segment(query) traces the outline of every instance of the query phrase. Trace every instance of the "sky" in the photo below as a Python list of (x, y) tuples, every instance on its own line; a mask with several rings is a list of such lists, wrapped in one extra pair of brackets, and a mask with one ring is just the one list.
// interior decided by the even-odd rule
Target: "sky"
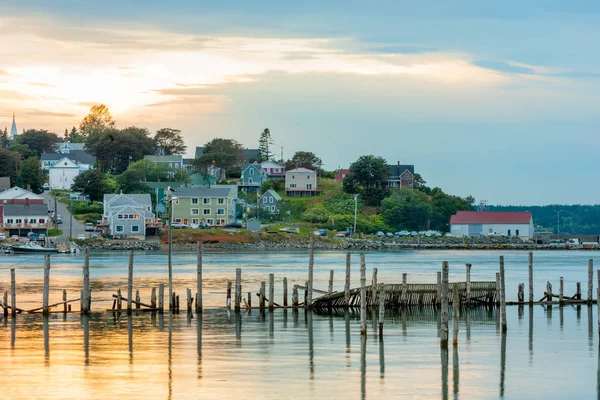
[(326, 1), (116, 1), (86, 2), (71, 0), (0, 0), (0, 126), (10, 127), (14, 111), (19, 129), (40, 128), (60, 133), (79, 123), (93, 104), (107, 104), (119, 127), (135, 125), (155, 130), (165, 127), (181, 129), (188, 145), (188, 154), (214, 137), (234, 138), (249, 148), (256, 148), (261, 130), (269, 127), (278, 153), (289, 159), (298, 150), (312, 151), (322, 158), (326, 169), (344, 168), (363, 154), (381, 155), (390, 163), (412, 164), (428, 183), (450, 193), (504, 205), (599, 204), (600, 186), (596, 184), (599, 164), (600, 90), (600, 1), (516, 1), (490, 2), (470, 1)]

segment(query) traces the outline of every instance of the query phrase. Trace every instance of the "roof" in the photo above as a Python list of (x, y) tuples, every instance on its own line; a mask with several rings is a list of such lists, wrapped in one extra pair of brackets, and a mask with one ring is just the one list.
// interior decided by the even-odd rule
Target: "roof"
[(273, 197), (278, 201), (282, 200), (281, 196), (275, 191), (272, 189), (268, 189), (270, 190), (265, 191), (263, 195), (263, 197), (268, 194), (269, 194)]
[(67, 157), (63, 154), (63, 155), (64, 156), (57, 160), (58, 161), (51, 166), (50, 165), (50, 169), (63, 168), (79, 168), (79, 165), (74, 161)]
[(181, 197), (228, 197), (230, 192), (229, 188), (218, 188), (210, 187), (212, 188), (199, 187), (193, 188), (187, 187), (189, 188), (181, 188), (176, 190), (174, 196)]
[(67, 153), (42, 153), (40, 159), (43, 161), (57, 161), (63, 158), (67, 158), (71, 160), (80, 164), (88, 164), (93, 165), (95, 160), (94, 156), (87, 152), (82, 150), (74, 150)]
[(287, 173), (285, 174), (293, 172), (298, 173), (315, 173), (315, 171), (305, 168), (300, 167), (300, 168), (293, 169), (285, 172)]
[(10, 188), (10, 177), (0, 177), (0, 191), (5, 190)]
[(23, 204), (5, 204), (3, 207), (4, 211), (4, 215), (8, 215), (13, 216), (13, 215), (24, 216), (47, 216), (48, 214), (47, 205), (43, 204), (31, 204), (27, 205)]
[(413, 175), (414, 175), (414, 165), (413, 165), (394, 164), (396, 165), (388, 165), (388, 166), (390, 177), (398, 177), (407, 170)]
[(63, 147), (68, 147), (72, 150), (69, 151), (83, 151), (85, 147), (85, 143), (81, 143), (63, 142), (59, 142), (61, 143), (56, 143), (55, 147), (57, 150)]
[(203, 155), (204, 153), (205, 147), (196, 147), (195, 152), (195, 158), (197, 158)]
[(16, 127), (15, 116), (13, 112), (13, 118), (11, 127), (10, 138), (13, 139), (18, 135), (17, 126)]
[(269, 161), (267, 161), (260, 164), (262, 168), (284, 168), (284, 166), (280, 164)]
[(207, 185), (212, 184), (210, 185), (216, 184), (217, 179), (214, 176), (210, 175), (205, 175), (204, 173), (200, 172), (196, 172), (189, 174), (190, 182), (191, 185)]
[(182, 156), (180, 155), (145, 155), (144, 158), (150, 161), (155, 162), (182, 162), (183, 160)]
[(134, 203), (138, 205), (146, 207), (152, 204), (150, 195), (149, 193), (143, 194), (125, 194), (121, 193), (119, 194), (104, 194), (104, 205), (106, 206), (113, 207), (123, 205), (128, 205)]
[(481, 224), (485, 223), (492, 224), (530, 224), (532, 217), (532, 212), (490, 212), (468, 211), (458, 211), (457, 214), (453, 215), (450, 220), (450, 224)]
[(16, 186), (15, 186), (0, 193), (0, 200), (27, 199), (25, 198), (41, 200), (45, 199), (41, 196)]

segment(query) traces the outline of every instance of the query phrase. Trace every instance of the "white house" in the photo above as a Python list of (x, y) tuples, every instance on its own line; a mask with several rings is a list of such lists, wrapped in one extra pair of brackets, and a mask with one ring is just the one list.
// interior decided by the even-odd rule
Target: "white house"
[(532, 238), (534, 233), (534, 226), (531, 212), (490, 212), (468, 211), (459, 211), (450, 218), (450, 228), (451, 234), (457, 237), (476, 237), (502, 235), (509, 237)]
[(304, 168), (297, 168), (285, 172), (285, 185), (286, 195), (292, 197), (306, 197), (315, 196), (320, 193), (317, 186), (317, 180), (316, 171), (311, 170)]
[(49, 168), (49, 184), (51, 189), (68, 190), (71, 188), (74, 180), (79, 174), (79, 173), (88, 169), (86, 166), (80, 165), (71, 160), (67, 157), (64, 157)]
[(64, 153), (60, 152), (52, 153), (43, 153), (40, 157), (42, 170), (49, 170), (52, 166), (65, 157), (72, 161), (81, 167), (85, 170), (91, 169), (94, 167), (95, 159), (91, 154), (86, 152), (82, 150), (77, 150), (73, 149), (68, 151)]

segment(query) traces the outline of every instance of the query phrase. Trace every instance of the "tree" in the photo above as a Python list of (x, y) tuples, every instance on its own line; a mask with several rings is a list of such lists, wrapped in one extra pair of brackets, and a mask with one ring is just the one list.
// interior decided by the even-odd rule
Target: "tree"
[(9, 177), (10, 179), (11, 186), (16, 185), (18, 173), (19, 165), (21, 157), (19, 153), (2, 148), (0, 148), (0, 176)]
[(243, 156), (243, 147), (240, 143), (235, 140), (231, 139), (215, 138), (205, 144), (204, 154), (211, 153), (224, 153), (231, 154), (235, 155), (236, 159), (241, 161)]
[(432, 208), (426, 195), (420, 191), (404, 188), (394, 191), (391, 195), (383, 200), (381, 204), (381, 214), (385, 223), (389, 226), (396, 229), (419, 230), (425, 229), (428, 225), (430, 216), (432, 212)]
[(28, 145), (19, 143), (15, 140), (12, 140), (9, 145), (8, 149), (13, 152), (18, 153), (21, 159), (25, 159), (35, 154), (29, 147)]
[(84, 143), (84, 137), (80, 134), (75, 126), (73, 126), (70, 132), (67, 132), (67, 130), (65, 130), (65, 136), (67, 141), (73, 143)]
[(57, 135), (46, 130), (29, 129), (16, 137), (15, 142), (19, 144), (27, 145), (33, 154), (39, 157), (43, 153), (55, 151), (55, 145), (60, 141)]
[(43, 191), (42, 186), (44, 183), (44, 179), (42, 174), (41, 165), (39, 158), (35, 157), (29, 157), (21, 164), (17, 181), (18, 186), (22, 187), (26, 187), (29, 185), (31, 190), (35, 193), (40, 193)]
[(103, 103), (99, 105), (95, 105), (91, 107), (90, 112), (81, 122), (79, 128), (80, 133), (84, 139), (87, 139), (94, 135), (103, 133), (106, 129), (114, 129), (116, 125), (108, 109)]
[(166, 155), (184, 154), (188, 146), (186, 146), (180, 130), (168, 128), (162, 128), (155, 133), (154, 139), (157, 148), (163, 149), (163, 154)]
[(137, 172), (129, 169), (116, 177), (118, 188), (122, 193), (148, 193), (150, 189), (143, 180), (139, 177)]
[(102, 200), (104, 194), (113, 192), (112, 188), (109, 183), (108, 178), (106, 174), (97, 169), (82, 172), (73, 180), (72, 191), (77, 191), (89, 196), (90, 200), (95, 201)]
[(162, 164), (158, 164), (153, 162), (146, 159), (142, 159), (131, 164), (124, 173), (129, 173), (131, 177), (135, 177), (135, 179), (145, 181), (155, 182), (161, 180), (168, 180), (170, 170), (166, 165)]
[(387, 180), (389, 173), (387, 162), (384, 158), (371, 155), (360, 156), (359, 159), (350, 165), (351, 174), (356, 184), (364, 188), (377, 186), (381, 182)]
[(238, 161), (235, 154), (220, 152), (211, 152), (209, 153), (205, 153), (201, 156), (195, 159), (193, 163), (198, 169), (206, 175), (208, 172), (210, 167), (212, 166), (220, 168), (224, 171), (224, 175), (227, 176), (228, 170), (238, 165)]
[(271, 147), (274, 143), (269, 129), (265, 128), (260, 136), (259, 143), (259, 156), (257, 162), (262, 162), (272, 160), (274, 156), (274, 152), (271, 151)]
[(294, 154), (292, 158), (285, 163), (285, 169), (289, 170), (297, 168), (305, 168), (313, 170), (318, 170), (322, 164), (322, 160), (318, 157), (312, 152), (304, 151), (299, 151)]
[(7, 147), (10, 141), (10, 140), (7, 129), (5, 128), (4, 130), (0, 129), (0, 147), (5, 148)]

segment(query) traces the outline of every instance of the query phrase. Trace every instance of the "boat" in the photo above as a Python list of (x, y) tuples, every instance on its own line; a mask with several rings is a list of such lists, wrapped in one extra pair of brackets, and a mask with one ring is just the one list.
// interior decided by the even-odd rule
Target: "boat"
[(38, 243), (34, 241), (29, 241), (25, 243), (18, 245), (12, 245), (12, 251), (17, 254), (20, 253), (34, 253), (47, 254), (58, 253), (58, 249), (56, 248), (43, 247)]

